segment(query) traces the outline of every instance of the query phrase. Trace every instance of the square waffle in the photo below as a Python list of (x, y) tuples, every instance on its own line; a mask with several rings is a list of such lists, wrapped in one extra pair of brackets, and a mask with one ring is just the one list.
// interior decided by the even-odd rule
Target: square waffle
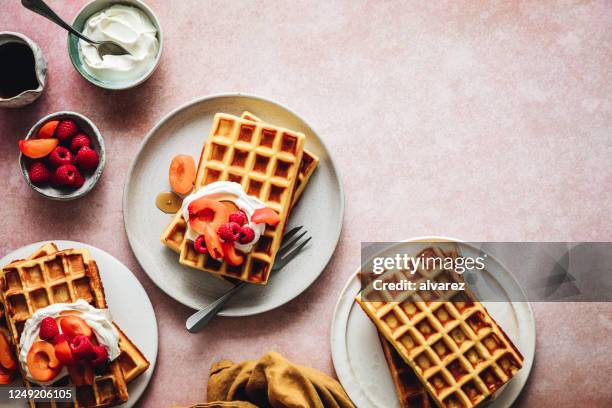
[(162, 243), (179, 237), (181, 250), (179, 262), (184, 265), (212, 273), (253, 283), (266, 284), (277, 251), (280, 246), (292, 199), (300, 163), (303, 155), (304, 135), (296, 132), (261, 122), (256, 122), (219, 112), (215, 116), (212, 128), (201, 155), (194, 190), (216, 181), (233, 181), (242, 185), (247, 194), (257, 197), (278, 213), (281, 219), (280, 223), (275, 227), (267, 226), (265, 232), (251, 253), (245, 255), (244, 263), (236, 268), (195, 251), (192, 240), (184, 239), (184, 234), (176, 235), (176, 226), (181, 224), (182, 215), (178, 213), (162, 235)]
[[(4, 267), (0, 273), (0, 294), (5, 307), (6, 319), (13, 343), (19, 355), (20, 337), (25, 323), (35, 311), (54, 303), (70, 303), (82, 298), (96, 308), (107, 308), (104, 290), (96, 264), (87, 250), (69, 249), (38, 258), (12, 263)], [(76, 386), (74, 407), (107, 407), (117, 405), (128, 400), (128, 394), (125, 379), (120, 363), (116, 360), (107, 366), (97, 370), (92, 385), (83, 384)], [(57, 386), (71, 386), (70, 379), (66, 377), (53, 384)], [(35, 386), (25, 379), (23, 371), (22, 376), (27, 389)], [(33, 407), (41, 404), (32, 402), (29, 404)]]
[[(510, 380), (523, 365), (523, 357), (511, 341), (483, 306), (468, 292), (454, 295), (451, 301), (428, 301), (417, 295), (401, 301), (364, 301), (360, 292), (356, 300), (376, 326), (378, 330), (412, 369), (437, 405), (449, 408), (474, 407), (492, 398), (494, 393)], [(419, 269), (418, 274), (442, 283), (450, 280), (448, 271)], [(424, 250), (419, 256), (425, 252), (438, 256), (444, 255), (440, 248), (432, 247)]]

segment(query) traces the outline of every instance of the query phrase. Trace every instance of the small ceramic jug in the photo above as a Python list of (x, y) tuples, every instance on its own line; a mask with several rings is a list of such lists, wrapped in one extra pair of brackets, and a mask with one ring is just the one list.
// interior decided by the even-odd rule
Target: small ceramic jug
[[(23, 67), (26, 69), (33, 69), (35, 78), (31, 82), (27, 88), (15, 95), (0, 95), (0, 107), (15, 108), (24, 106), (29, 104), (36, 100), (42, 93), (45, 87), (47, 71), (47, 65), (45, 59), (41, 50), (37, 44), (25, 35), (19, 33), (6, 31), (0, 33), (0, 53), (3, 47), (7, 45), (12, 46), (12, 43), (19, 43), (28, 47), (31, 51), (33, 55), (32, 67)], [(4, 66), (0, 68), (0, 75), (3, 75), (0, 81), (13, 81), (8, 70), (6, 63), (2, 61)]]

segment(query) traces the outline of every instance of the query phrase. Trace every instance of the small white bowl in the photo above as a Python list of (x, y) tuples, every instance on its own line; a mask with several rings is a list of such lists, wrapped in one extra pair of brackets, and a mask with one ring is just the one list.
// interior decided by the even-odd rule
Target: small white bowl
[(83, 31), (86, 21), (93, 15), (116, 4), (121, 4), (136, 7), (143, 11), (149, 18), (157, 30), (157, 36), (159, 43), (159, 49), (154, 62), (147, 72), (140, 77), (132, 80), (120, 81), (112, 81), (102, 80), (91, 75), (83, 66), (79, 44), (80, 39), (70, 33), (68, 36), (68, 53), (71, 61), (74, 67), (81, 76), (91, 83), (101, 88), (112, 90), (119, 90), (132, 88), (146, 81), (153, 73), (159, 64), (163, 47), (163, 34), (161, 25), (157, 17), (149, 6), (139, 0), (93, 0), (82, 7), (77, 14), (72, 24), (73, 27), (80, 32)]
[(26, 140), (35, 137), (42, 126), (49, 121), (70, 119), (74, 120), (78, 127), (90, 137), (91, 147), (96, 150), (99, 156), (99, 165), (93, 173), (85, 174), (85, 183), (81, 188), (74, 190), (56, 188), (50, 184), (39, 186), (32, 183), (29, 178), (28, 171), (29, 164), (39, 159), (31, 159), (20, 153), (19, 157), (19, 161), (23, 176), (27, 184), (35, 191), (45, 197), (53, 200), (62, 201), (67, 201), (76, 199), (84, 196), (92, 190), (100, 178), (105, 166), (105, 149), (103, 137), (93, 122), (85, 116), (75, 112), (65, 111), (50, 114), (39, 120), (29, 131)]

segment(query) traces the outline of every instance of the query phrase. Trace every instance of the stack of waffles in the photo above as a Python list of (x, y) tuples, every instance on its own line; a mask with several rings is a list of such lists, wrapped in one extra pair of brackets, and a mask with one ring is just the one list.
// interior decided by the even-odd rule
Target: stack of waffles
[[(494, 394), (512, 378), (523, 365), (523, 357), (508, 337), (483, 306), (469, 291), (446, 293), (444, 298), (436, 297), (433, 301), (426, 293), (418, 292), (404, 299), (395, 297), (391, 300), (380, 299), (370, 300), (366, 291), (359, 294), (356, 300), (378, 329), (383, 349), (402, 408), (436, 406), (448, 408), (471, 408), (493, 398)], [(427, 279), (438, 282), (453, 282), (458, 274), (442, 269), (421, 269), (417, 271), (421, 281)], [(454, 246), (450, 251), (438, 246), (431, 246), (415, 256), (434, 257), (459, 256), (458, 247)]]
[[(107, 308), (104, 290), (96, 263), (87, 249), (70, 249), (59, 251), (56, 245), (51, 243), (45, 245), (25, 260), (15, 261), (3, 267), (0, 273), (0, 297), (3, 307), (3, 322), (7, 326), (16, 355), (20, 352), (20, 339), (25, 323), (35, 311), (55, 303), (72, 303), (79, 299), (83, 299), (96, 308)], [(30, 402), (30, 407), (57, 407), (64, 406), (87, 407), (108, 407), (120, 404), (128, 400), (127, 384), (133, 381), (149, 367), (149, 363), (142, 353), (122, 331), (115, 323), (119, 335), (120, 356), (105, 367), (96, 370), (92, 384), (87, 384), (85, 380), (74, 373), (57, 381), (52, 386), (77, 388), (72, 405), (62, 402)], [(28, 389), (36, 386), (27, 380), (22, 368), (19, 364), (24, 384)]]
[(193, 241), (186, 237), (187, 224), (180, 211), (173, 218), (161, 236), (162, 243), (180, 254), (179, 262), (184, 265), (220, 276), (258, 284), (267, 283), (289, 214), (294, 204), (298, 201), (319, 161), (318, 157), (304, 148), (305, 138), (304, 134), (264, 122), (249, 112), (244, 112), (241, 117), (220, 113), (215, 115), (212, 127), (201, 154), (195, 179), (194, 192), (202, 187), (217, 181), (229, 181), (239, 183), (247, 194), (256, 197), (279, 214), (281, 221), (275, 227), (268, 226), (251, 252), (245, 255), (245, 261), (240, 266), (232, 266), (224, 262), (220, 262), (207, 255), (198, 253), (195, 249)]

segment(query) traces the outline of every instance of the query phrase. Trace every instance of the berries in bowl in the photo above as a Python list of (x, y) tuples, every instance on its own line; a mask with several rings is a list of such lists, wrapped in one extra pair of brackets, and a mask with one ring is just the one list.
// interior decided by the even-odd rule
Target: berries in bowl
[(45, 117), (33, 126), (25, 139), (19, 141), (20, 157), (20, 164), (24, 178), (31, 188), (47, 198), (64, 201), (75, 199), (84, 196), (93, 188), (101, 176), (105, 163), (105, 153), (103, 139), (98, 129), (86, 116), (73, 112), (58, 112)]

